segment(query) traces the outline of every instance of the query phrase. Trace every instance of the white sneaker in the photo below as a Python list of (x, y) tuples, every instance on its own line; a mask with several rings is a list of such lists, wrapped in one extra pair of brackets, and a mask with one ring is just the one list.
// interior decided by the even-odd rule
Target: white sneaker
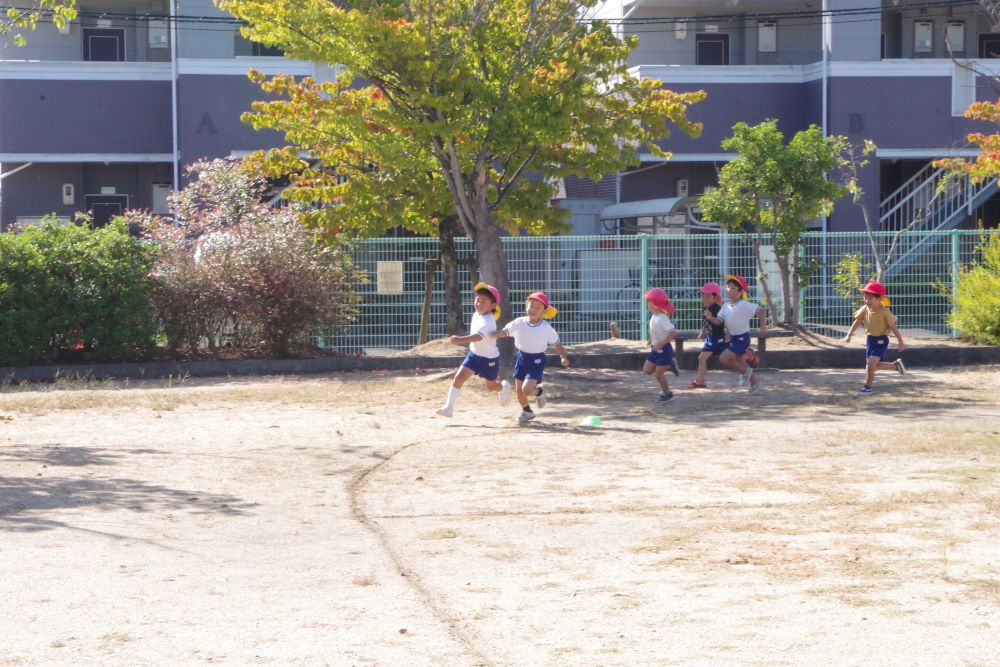
[(533, 412), (522, 411), (518, 417), (518, 424), (525, 424), (534, 419), (535, 419), (535, 413)]
[(445, 406), (437, 409), (436, 412), (437, 415), (450, 418), (453, 416), (453, 407)]
[(536, 396), (536, 403), (539, 408), (544, 408), (547, 403), (547, 399), (542, 386), (538, 386)]
[(505, 406), (509, 405), (512, 399), (512, 389), (509, 381), (503, 380), (501, 383), (501, 390), (499, 393), (499, 401), (501, 406)]
[(741, 374), (739, 382), (739, 386), (742, 387), (748, 382), (753, 374), (753, 370), (751, 367), (747, 366), (746, 370)]

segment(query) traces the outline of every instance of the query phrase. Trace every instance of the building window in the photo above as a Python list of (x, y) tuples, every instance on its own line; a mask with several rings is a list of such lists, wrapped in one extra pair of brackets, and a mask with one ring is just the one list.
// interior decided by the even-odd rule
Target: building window
[(760, 22), (758, 25), (758, 51), (762, 53), (775, 53), (777, 50), (777, 26), (775, 22)]
[(269, 47), (252, 41), (245, 38), (237, 31), (235, 35), (234, 48), (234, 56), (268, 57), (281, 57), (284, 55), (282, 51), (275, 47)]
[(978, 42), (978, 57), (983, 59), (990, 58), (1000, 58), (1000, 33), (986, 33), (979, 35)]
[(957, 53), (965, 53), (965, 24), (961, 21), (948, 21), (946, 29), (946, 45), (950, 52)]
[(729, 65), (729, 35), (721, 33), (706, 33), (695, 35), (696, 49), (696, 65)]
[(924, 54), (933, 52), (933, 22), (929, 21), (916, 21), (914, 24), (914, 53)]

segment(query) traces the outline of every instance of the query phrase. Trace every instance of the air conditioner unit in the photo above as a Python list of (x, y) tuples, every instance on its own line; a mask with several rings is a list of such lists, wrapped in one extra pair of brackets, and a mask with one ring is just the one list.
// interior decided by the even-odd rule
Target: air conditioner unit
[(678, 179), (676, 185), (676, 196), (679, 198), (686, 198), (689, 194), (689, 183), (688, 179)]

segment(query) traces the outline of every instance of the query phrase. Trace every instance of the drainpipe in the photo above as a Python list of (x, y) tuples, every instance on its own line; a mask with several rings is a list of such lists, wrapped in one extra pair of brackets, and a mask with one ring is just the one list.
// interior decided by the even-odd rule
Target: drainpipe
[[(178, 105), (178, 40), (179, 34), (177, 16), (177, 0), (170, 0), (170, 20), (172, 40), (171, 57), (171, 96), (172, 130), (173, 172), (173, 192), (179, 191), (180, 183)], [(174, 214), (176, 223), (176, 210)]]
[[(823, 0), (822, 7), (822, 99), (821, 122), (823, 139), (828, 136), (829, 75), (830, 63), (830, 52), (832, 48), (832, 18), (829, 12), (830, 0)], [(826, 279), (828, 272), (828, 242), (827, 235), (829, 230), (827, 213), (823, 213), (821, 221), (822, 240), (821, 245), (822, 270), (824, 274), (824, 285), (830, 284)], [(823, 310), (827, 311), (829, 307), (829, 289), (823, 289)]]

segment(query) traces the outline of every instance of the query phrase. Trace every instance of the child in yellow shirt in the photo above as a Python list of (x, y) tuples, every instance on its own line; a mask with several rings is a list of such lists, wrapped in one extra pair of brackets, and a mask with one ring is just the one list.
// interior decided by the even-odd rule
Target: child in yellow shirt
[(863, 325), (867, 333), (866, 358), (867, 375), (865, 384), (858, 390), (861, 395), (869, 395), (874, 393), (872, 386), (876, 370), (894, 370), (901, 374), (905, 374), (905, 366), (899, 357), (892, 363), (883, 360), (889, 344), (888, 333), (892, 333), (896, 338), (899, 354), (905, 350), (906, 346), (896, 325), (896, 318), (889, 308), (889, 300), (886, 296), (886, 287), (877, 281), (871, 281), (861, 289), (865, 303), (854, 315), (854, 321), (843, 342), (849, 342), (857, 328)]

